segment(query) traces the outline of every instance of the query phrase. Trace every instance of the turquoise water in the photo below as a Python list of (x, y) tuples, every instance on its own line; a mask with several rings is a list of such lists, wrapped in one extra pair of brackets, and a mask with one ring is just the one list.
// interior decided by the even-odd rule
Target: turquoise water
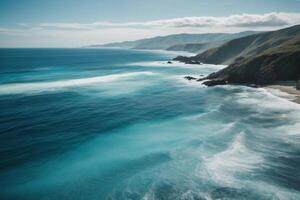
[(221, 86), (210, 88), (182, 79), (186, 75), (205, 75), (225, 67), (213, 65), (186, 65), (177, 63), (167, 64), (167, 60), (176, 56), (175, 54), (156, 51), (142, 51), (115, 49), (0, 49), (0, 199), (129, 199), (158, 200), (249, 199), (300, 199), (300, 106), (263, 89), (250, 88), (242, 86)]

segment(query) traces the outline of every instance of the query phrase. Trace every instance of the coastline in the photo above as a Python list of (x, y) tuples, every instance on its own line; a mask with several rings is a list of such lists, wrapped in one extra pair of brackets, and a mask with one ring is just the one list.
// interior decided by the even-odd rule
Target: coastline
[(266, 89), (277, 96), (279, 96), (287, 99), (298, 104), (300, 104), (300, 90), (297, 90), (296, 87), (296, 82), (294, 81), (285, 81), (283, 82), (279, 82), (269, 85), (263, 87), (266, 88)]

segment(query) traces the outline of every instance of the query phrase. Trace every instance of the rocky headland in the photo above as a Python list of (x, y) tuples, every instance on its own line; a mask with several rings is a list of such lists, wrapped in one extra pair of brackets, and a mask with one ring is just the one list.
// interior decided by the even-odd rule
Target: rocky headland
[[(300, 79), (300, 25), (295, 26), (275, 31), (266, 32), (252, 35), (245, 37), (232, 40), (216, 48), (210, 49), (202, 53), (192, 57), (178, 56), (174, 60), (190, 64), (208, 63), (211, 64), (226, 64), (229, 66), (204, 78), (196, 78), (195, 81), (202, 81), (205, 85), (209, 86), (229, 84), (262, 85), (266, 85), (274, 83), (278, 81), (296, 81)], [(189, 78), (189, 80), (194, 80), (194, 79)]]

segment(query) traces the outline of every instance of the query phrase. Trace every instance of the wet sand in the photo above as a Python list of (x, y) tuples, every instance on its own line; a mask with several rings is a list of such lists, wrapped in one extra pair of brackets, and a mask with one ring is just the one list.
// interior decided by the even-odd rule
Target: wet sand
[(270, 85), (264, 87), (266, 88), (273, 89), (281, 91), (281, 92), (289, 94), (291, 98), (287, 98), (290, 100), (299, 104), (300, 104), (300, 90), (297, 90), (296, 87), (296, 82), (294, 81), (287, 81), (285, 82), (280, 82)]

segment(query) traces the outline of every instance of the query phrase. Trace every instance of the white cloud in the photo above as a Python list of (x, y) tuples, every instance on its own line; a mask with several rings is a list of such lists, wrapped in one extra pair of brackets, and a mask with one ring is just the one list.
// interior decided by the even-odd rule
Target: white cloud
[(109, 22), (80, 23), (42, 23), (38, 25), (41, 27), (48, 28), (71, 29), (94, 29), (108, 27), (139, 27), (143, 28), (148, 27), (172, 27), (176, 28), (189, 27), (213, 27), (217, 26), (226, 27), (274, 27), (290, 25), (296, 24), (300, 23), (300, 13), (278, 13), (274, 12), (260, 15), (256, 14), (249, 14), (233, 15), (226, 17), (189, 17), (170, 19), (164, 20), (160, 20), (141, 22), (113, 23)]
[(269, 13), (261, 15), (253, 14), (247, 14), (235, 15), (224, 17), (188, 17), (171, 19), (140, 22), (115, 23), (109, 22), (79, 23), (43, 23), (32, 25), (22, 23), (13, 28), (0, 27), (0, 46), (7, 46), (11, 47), (15, 46), (56, 47), (62, 46), (67, 47), (81, 46), (91, 44), (95, 44), (128, 40), (132, 40), (155, 36), (182, 33), (198, 33), (221, 32), (238, 32), (248, 30), (257, 30), (261, 31), (277, 29), (297, 24), (300, 24), (300, 13)]

